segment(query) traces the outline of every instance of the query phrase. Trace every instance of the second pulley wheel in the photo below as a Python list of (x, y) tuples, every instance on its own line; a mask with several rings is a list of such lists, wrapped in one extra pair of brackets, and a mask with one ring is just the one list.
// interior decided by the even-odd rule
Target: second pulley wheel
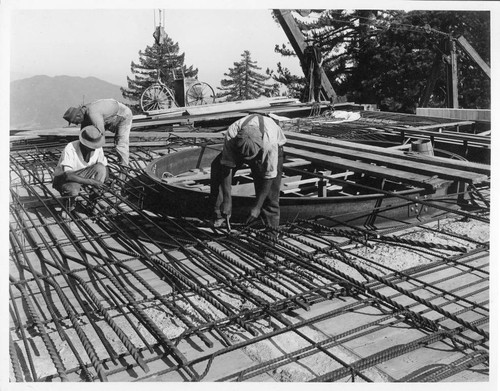
[(186, 93), (186, 106), (204, 105), (207, 104), (215, 103), (215, 94), (213, 88), (208, 84), (204, 82), (197, 82), (189, 87)]

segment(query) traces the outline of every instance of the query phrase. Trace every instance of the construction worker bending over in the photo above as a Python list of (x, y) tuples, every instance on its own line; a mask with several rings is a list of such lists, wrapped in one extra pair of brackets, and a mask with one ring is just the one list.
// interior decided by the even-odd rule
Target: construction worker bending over
[(53, 186), (62, 196), (69, 196), (66, 206), (71, 211), (74, 207), (72, 200), (80, 193), (82, 185), (88, 185), (96, 187), (102, 187), (108, 175), (107, 168), (108, 163), (102, 148), (105, 142), (105, 136), (95, 127), (91, 125), (82, 129), (80, 133), (79, 140), (74, 141), (66, 145), (61, 155), (54, 173)]
[(109, 130), (115, 134), (114, 141), (116, 150), (119, 156), (119, 160), (122, 165), (129, 166), (129, 139), (133, 116), (130, 108), (119, 102), (113, 99), (101, 99), (77, 108), (71, 107), (67, 110), (63, 116), (69, 123), (80, 124), (82, 129), (90, 125), (95, 126), (104, 135), (105, 130)]
[(278, 227), (280, 218), (279, 199), (283, 161), (283, 146), (287, 141), (281, 128), (272, 118), (257, 114), (252, 114), (237, 121), (229, 127), (225, 136), (223, 151), (213, 160), (211, 168), (211, 199), (214, 206), (214, 226), (219, 227), (231, 216), (232, 208), (231, 186), (234, 173), (246, 163), (250, 167), (254, 182), (256, 198), (254, 204), (245, 223), (249, 224), (261, 216), (266, 225), (272, 227)]

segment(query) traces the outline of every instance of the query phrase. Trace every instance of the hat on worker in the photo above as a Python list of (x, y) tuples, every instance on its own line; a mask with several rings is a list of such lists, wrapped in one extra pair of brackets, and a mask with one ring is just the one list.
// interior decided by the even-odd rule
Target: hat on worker
[(64, 119), (67, 120), (70, 124), (75, 123), (73, 124), (77, 124), (81, 123), (82, 119), (82, 109), (80, 108), (71, 107), (66, 110), (66, 111), (63, 116)]
[(92, 125), (90, 125), (83, 128), (80, 133), (79, 140), (83, 145), (91, 149), (96, 149), (102, 147), (105, 143), (105, 137), (99, 130), (99, 129)]
[(259, 152), (262, 148), (263, 144), (262, 134), (260, 130), (254, 127), (243, 127), (238, 133), (235, 138), (236, 145), (238, 148), (244, 160), (250, 160), (254, 158)]

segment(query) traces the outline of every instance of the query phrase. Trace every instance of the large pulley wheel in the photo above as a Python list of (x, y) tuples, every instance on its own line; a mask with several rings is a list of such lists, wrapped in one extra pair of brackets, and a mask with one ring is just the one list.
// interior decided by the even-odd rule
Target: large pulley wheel
[(165, 110), (176, 106), (174, 100), (172, 92), (166, 87), (162, 85), (155, 84), (149, 87), (142, 93), (140, 101), (141, 107), (144, 112), (149, 112), (154, 111)]
[(192, 106), (210, 104), (215, 102), (215, 94), (213, 88), (208, 84), (204, 82), (197, 82), (189, 87), (186, 93), (186, 106)]

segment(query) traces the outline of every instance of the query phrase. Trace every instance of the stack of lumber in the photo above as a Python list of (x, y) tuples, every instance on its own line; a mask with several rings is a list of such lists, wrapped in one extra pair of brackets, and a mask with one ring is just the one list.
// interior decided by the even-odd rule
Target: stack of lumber
[[(459, 181), (471, 184), (478, 184), (488, 182), (491, 174), (491, 167), (487, 165), (465, 161), (426, 155), (389, 148), (384, 148), (306, 134), (291, 132), (285, 132), (287, 139), (285, 150), (287, 158), (299, 158), (288, 162), (285, 166), (300, 164), (311, 163), (330, 170), (360, 173), (371, 176), (433, 190), (441, 186), (444, 182), (453, 181)], [(196, 173), (192, 178), (170, 178), (164, 181), (170, 183), (180, 183), (190, 179), (194, 180), (208, 179), (208, 172)], [(196, 133), (184, 134), (180, 133), (180, 137), (186, 137), (201, 136)], [(223, 134), (206, 134), (207, 137), (220, 138)]]
[(348, 170), (372, 176), (421, 187), (434, 189), (440, 186), (443, 180), (452, 181), (457, 180), (472, 184), (488, 182), (491, 171), (490, 166), (481, 164), (458, 160), (437, 157), (384, 148), (310, 135), (290, 132), (285, 132), (287, 138), (286, 151), (287, 156), (291, 156), (306, 159), (317, 165), (327, 168)]
[(409, 127), (395, 126), (388, 130), (400, 134), (403, 141), (406, 138), (419, 138), (430, 139), (433, 144), (437, 141), (455, 144), (463, 144), (465, 147), (470, 146), (491, 149), (491, 137), (485, 135), (481, 135), (462, 132), (459, 131), (459, 127), (472, 125), (475, 123), (467, 120), (458, 122), (430, 125), (425, 126)]

